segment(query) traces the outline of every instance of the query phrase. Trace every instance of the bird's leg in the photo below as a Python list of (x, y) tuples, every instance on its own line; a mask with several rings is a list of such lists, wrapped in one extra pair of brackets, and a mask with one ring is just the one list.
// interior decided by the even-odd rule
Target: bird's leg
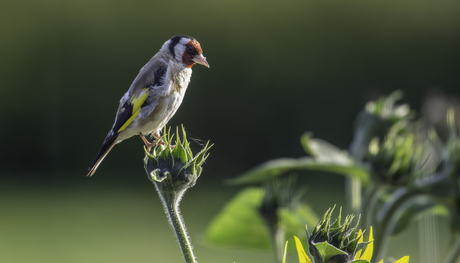
[(165, 145), (165, 143), (161, 138), (161, 137), (158, 132), (157, 130), (154, 134), (153, 132), (153, 136), (157, 139), (154, 141), (154, 145), (155, 144)]
[[(160, 135), (159, 134), (157, 130), (153, 135), (153, 136), (158, 139), (154, 142), (156, 142), (159, 140), (161, 141), (159, 142), (161, 145), (165, 145), (165, 144), (161, 139)], [(170, 145), (172, 150), (173, 149), (177, 146), (175, 145)]]
[[(151, 148), (156, 145), (158, 144), (162, 145), (166, 145), (165, 144), (162, 140), (160, 135), (159, 135), (158, 131), (153, 134), (153, 135), (155, 139), (153, 142), (149, 142), (142, 133), (139, 133), (139, 134), (147, 148), (147, 151), (150, 152)], [(174, 149), (175, 145), (173, 148)]]
[(147, 147), (147, 151), (150, 152), (151, 148), (156, 145), (156, 144), (158, 140), (157, 138), (153, 143), (152, 141), (152, 143), (147, 140), (144, 135), (140, 132), (139, 133), (139, 134), (143, 141), (146, 147)]

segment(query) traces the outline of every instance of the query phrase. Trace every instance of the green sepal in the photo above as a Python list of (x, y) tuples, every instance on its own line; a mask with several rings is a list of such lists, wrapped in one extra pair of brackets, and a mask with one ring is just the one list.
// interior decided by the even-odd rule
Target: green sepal
[[(367, 242), (363, 241), (359, 243), (358, 243), (355, 250), (357, 253), (360, 250), (364, 249), (366, 246), (372, 242), (374, 241), (371, 241)], [(360, 236), (361, 237), (360, 235), (358, 238), (358, 240)]]
[[(172, 151), (172, 155), (176, 158), (177, 158), (184, 164), (188, 162), (189, 158), (183, 144), (180, 139), (180, 136), (178, 136), (179, 132), (177, 127), (176, 130), (176, 135), (177, 133), (175, 147)], [(186, 137), (184, 137), (183, 136), (183, 140), (186, 141)], [(183, 135), (185, 136), (185, 134)]]
[(359, 239), (363, 234), (359, 235), (357, 235), (356, 238), (350, 241), (347, 247), (349, 248), (347, 250), (350, 252), (357, 253), (357, 251), (358, 251), (364, 247), (371, 242), (367, 242), (361, 241), (359, 244)]
[(348, 255), (348, 253), (337, 248), (331, 245), (327, 242), (326, 241), (324, 242), (318, 243), (314, 243), (313, 245), (317, 250), (322, 259), (321, 263), (322, 262), (325, 262), (332, 257), (338, 255)]
[(169, 172), (165, 172), (162, 177), (161, 169), (154, 169), (150, 174), (151, 179), (157, 182), (161, 182), (167, 178), (170, 178), (171, 176)]
[(370, 261), (363, 259), (358, 259), (356, 260), (355, 260), (349, 263), (370, 263)]

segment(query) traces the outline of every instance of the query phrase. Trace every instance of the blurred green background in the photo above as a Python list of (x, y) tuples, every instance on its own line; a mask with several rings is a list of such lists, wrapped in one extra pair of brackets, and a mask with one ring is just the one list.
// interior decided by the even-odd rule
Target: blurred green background
[[(193, 147), (200, 149), (199, 140), (209, 140), (215, 144), (196, 187), (186, 194), (182, 207), (199, 262), (271, 262), (271, 252), (254, 252), (217, 249), (205, 245), (203, 234), (209, 222), (239, 188), (222, 186), (223, 179), (234, 177), (267, 160), (279, 157), (296, 157), (304, 155), (298, 139), (305, 130), (342, 148), (350, 146), (354, 118), (365, 102), (397, 89), (404, 90), (406, 102), (418, 110), (429, 91), (439, 90), (452, 95), (460, 95), (460, 1), (413, 1), (207, 1), (112, 1), (2, 0), (0, 4), (0, 78), (2, 83), (0, 169), (0, 262), (181, 262), (181, 257), (154, 189), (144, 173), (142, 140), (134, 138), (117, 145), (92, 178), (85, 178), (86, 171), (113, 122), (118, 102), (140, 69), (171, 36), (178, 34), (192, 35), (200, 42), (211, 68), (195, 66), (191, 84), (181, 107), (169, 124), (173, 127), (182, 124), (198, 142)], [(312, 172), (302, 177), (311, 189), (306, 198), (319, 215), (334, 204), (343, 205), (343, 177)], [(398, 257), (408, 254), (417, 263), (417, 236), (415, 226), (390, 244), (390, 254)], [(440, 220), (442, 235), (448, 232), (447, 223)], [(329, 181), (336, 181), (334, 186), (322, 187)], [(319, 197), (327, 197), (327, 201), (319, 201)]]

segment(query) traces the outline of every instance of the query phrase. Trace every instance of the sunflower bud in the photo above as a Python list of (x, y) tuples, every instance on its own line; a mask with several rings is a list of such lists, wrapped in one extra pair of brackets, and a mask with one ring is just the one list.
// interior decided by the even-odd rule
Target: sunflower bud
[(396, 104), (401, 99), (403, 95), (401, 91), (396, 91), (386, 97), (383, 97), (375, 101), (368, 102), (363, 110), (359, 114), (355, 122), (354, 139), (350, 147), (350, 154), (359, 160), (365, 157), (366, 148), (371, 139), (375, 137), (383, 137), (391, 126), (399, 122), (405, 122), (413, 118), (413, 114), (407, 104)]
[(354, 261), (357, 253), (360, 250), (370, 242), (362, 242), (362, 232), (356, 230), (359, 222), (353, 227), (352, 223), (354, 216), (352, 215), (347, 216), (342, 225), (341, 220), (341, 210), (338, 217), (332, 224), (331, 221), (331, 216), (334, 208), (328, 210), (316, 226), (310, 236), (307, 232), (308, 237), (309, 250), (315, 262), (328, 263), (350, 263)]
[[(182, 197), (187, 189), (195, 185), (196, 181), (200, 175), (202, 170), (202, 165), (208, 156), (207, 152), (211, 146), (206, 145), (195, 157), (192, 153), (187, 140), (184, 128), (182, 127), (183, 136), (182, 140), (176, 135), (175, 145), (171, 145), (174, 135), (164, 132), (161, 143), (156, 146), (151, 153), (146, 152), (146, 156), (144, 160), (144, 166), (150, 181), (154, 184), (162, 202), (163, 206), (173, 230), (176, 236), (186, 262), (196, 262), (191, 243), (186, 230), (184, 222), (179, 209), (179, 204)], [(178, 135), (178, 128), (176, 132)]]
[(395, 186), (406, 185), (415, 179), (416, 172), (422, 162), (423, 158), (426, 154), (427, 145), (422, 140), (418, 139), (415, 133), (408, 131), (408, 127), (402, 123), (398, 123), (393, 126), (386, 135), (384, 140), (380, 140), (376, 137), (370, 142), (366, 160), (370, 162), (377, 180), (385, 184)]
[[(196, 181), (202, 172), (202, 166), (209, 154), (206, 154), (210, 147), (208, 142), (204, 148), (199, 153), (194, 156), (187, 140), (184, 128), (182, 127), (183, 136), (182, 141), (177, 134), (175, 141), (175, 145), (172, 145), (174, 134), (166, 133), (166, 129), (162, 138), (163, 142), (155, 147), (152, 151), (152, 153), (148, 153), (144, 161), (146, 171), (150, 179), (160, 191), (175, 196), (183, 192), (187, 189), (195, 185)], [(175, 133), (179, 133), (178, 128), (177, 128)]]

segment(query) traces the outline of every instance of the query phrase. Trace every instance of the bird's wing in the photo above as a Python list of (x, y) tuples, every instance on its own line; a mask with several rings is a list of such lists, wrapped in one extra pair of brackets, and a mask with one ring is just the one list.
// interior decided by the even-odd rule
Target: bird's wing
[(149, 94), (149, 88), (144, 88), (136, 98), (134, 94), (130, 99), (125, 102), (123, 106), (122, 111), (115, 124), (114, 123), (113, 131), (116, 131), (118, 133), (122, 132), (129, 124), (131, 124), (138, 115), (142, 106), (146, 100)]
[(114, 125), (104, 141), (107, 142), (124, 130), (134, 121), (139, 114), (142, 107), (148, 104), (157, 103), (153, 101), (148, 97), (157, 97), (153, 93), (158, 90), (153, 88), (164, 84), (164, 80), (167, 70), (167, 64), (163, 60), (157, 59), (154, 57), (143, 67), (128, 91), (121, 100), (118, 110)]
[(105, 139), (104, 143), (109, 141), (116, 136), (132, 123), (136, 118), (138, 116), (142, 106), (145, 102), (148, 97), (150, 92), (148, 88), (144, 88), (137, 97), (133, 94), (130, 98), (126, 99), (127, 93), (123, 98), (120, 104), (114, 124), (111, 130)]
[(165, 59), (161, 58), (160, 54), (156, 54), (147, 64), (142, 67), (139, 73), (131, 85), (129, 91), (129, 96), (133, 96), (138, 97), (144, 88), (158, 86), (162, 85), (164, 80), (166, 71), (168, 64)]

